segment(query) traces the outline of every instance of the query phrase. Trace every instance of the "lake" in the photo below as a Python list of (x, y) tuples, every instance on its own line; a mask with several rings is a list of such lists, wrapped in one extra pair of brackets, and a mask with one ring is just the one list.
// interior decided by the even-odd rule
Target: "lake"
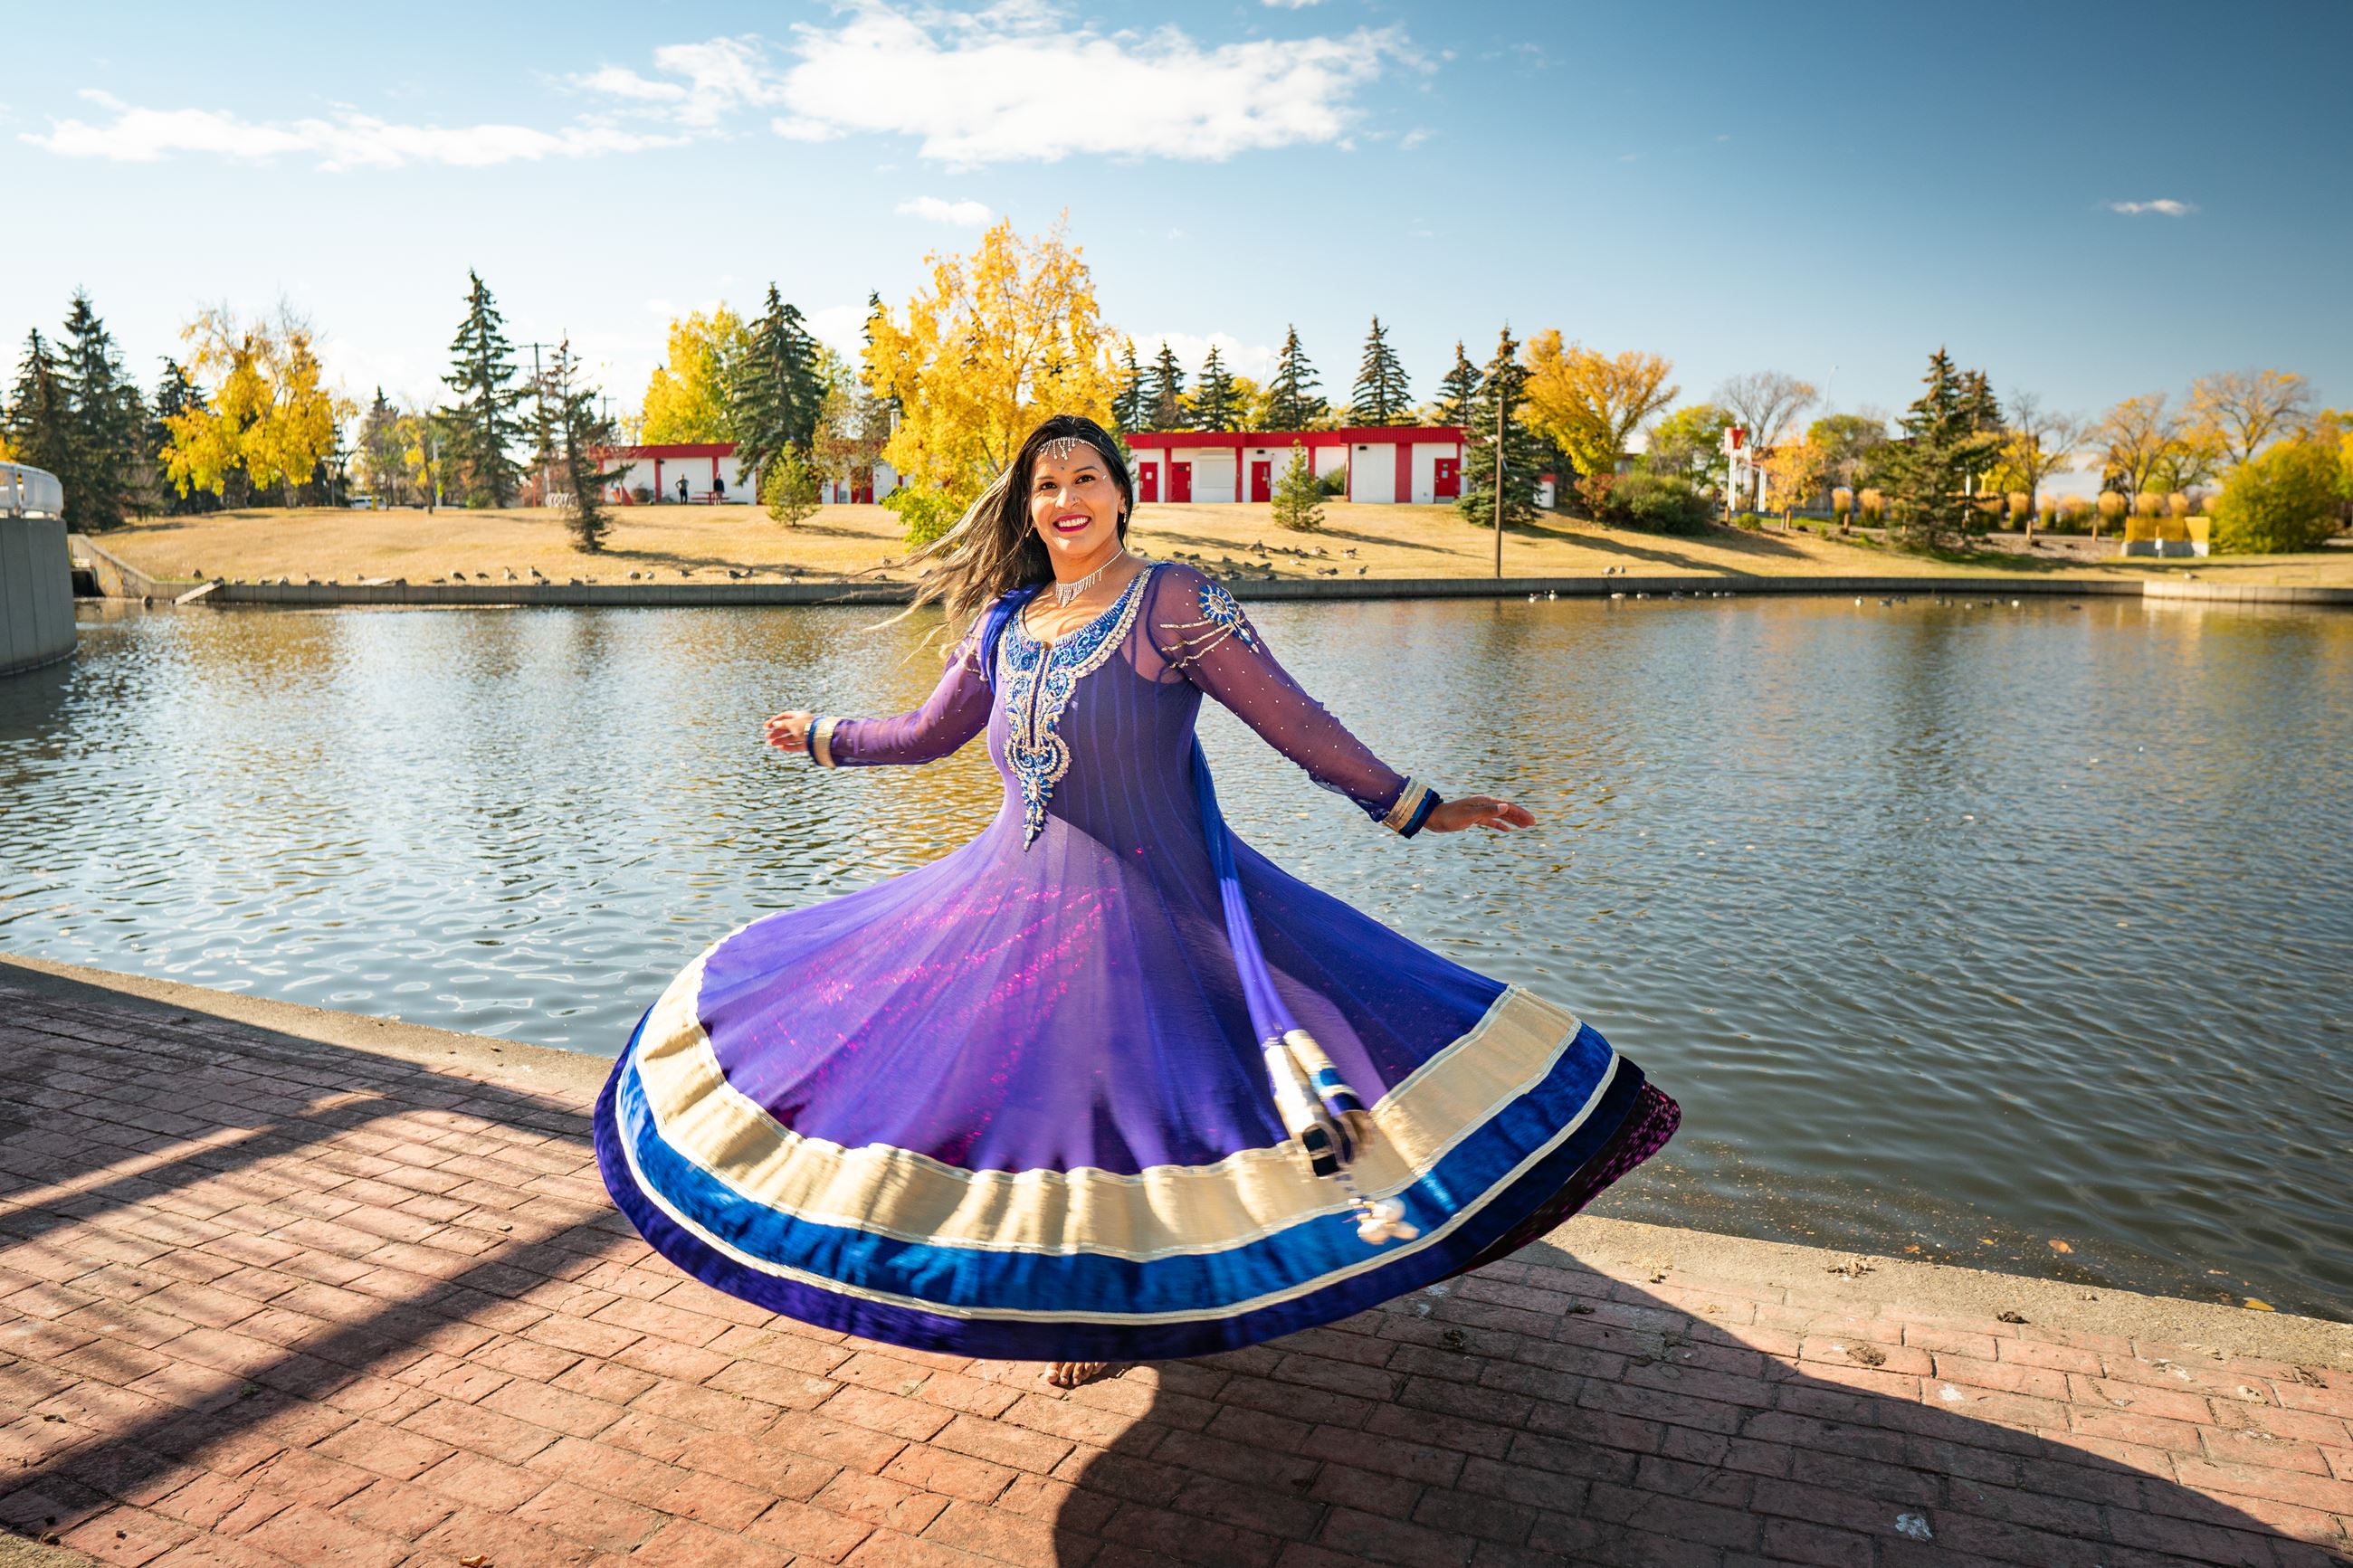
[[(1279, 657), (1387, 759), (1447, 790), (1509, 794), (1539, 815), (1537, 832), (1395, 840), (1320, 790), (1213, 707), (1203, 728), (1235, 827), (1271, 858), (1479, 970), (1531, 985), (1588, 1017), (1683, 1102), (1683, 1132), (1602, 1205), (1620, 1216), (2353, 1318), (2353, 616), (2107, 599), (1936, 602), (1834, 598), (1260, 605), (1252, 612)], [(761, 746), (761, 720), (790, 705), (852, 714), (912, 707), (936, 670), (913, 622), (877, 633), (874, 609), (188, 612), (89, 617), (69, 664), (0, 681), (0, 949), (611, 1056), (673, 970), (735, 924), (904, 871), (977, 832), (997, 792), (979, 749), (933, 769), (818, 772)]]

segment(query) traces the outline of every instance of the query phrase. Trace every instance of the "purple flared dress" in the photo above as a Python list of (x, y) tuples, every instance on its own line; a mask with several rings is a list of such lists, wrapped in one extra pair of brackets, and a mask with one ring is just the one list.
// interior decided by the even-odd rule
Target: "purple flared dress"
[(1188, 566), (1160, 563), (1138, 574), (1101, 617), (1050, 646), (1027, 635), (1013, 595), (960, 643), (923, 708), (896, 719), (818, 721), (810, 752), (823, 766), (927, 763), (985, 734), (1006, 794), (985, 832), (931, 865), (860, 892), (756, 920), (710, 946), (669, 984), (628, 1044), (596, 1108), (596, 1143), (608, 1189), (649, 1243), (720, 1290), (811, 1323), (898, 1344), (992, 1358), (1125, 1360), (1208, 1354), (1341, 1318), (1509, 1251), (1558, 1222), (1668, 1140), (1678, 1113), (1602, 1037), (1559, 1005), (1463, 968), (1287, 874), (1229, 833), (1194, 735), (1203, 693), (1226, 704), (1278, 751), (1391, 830), (1417, 832), (1437, 796), (1384, 764), (1287, 676), (1226, 589)]

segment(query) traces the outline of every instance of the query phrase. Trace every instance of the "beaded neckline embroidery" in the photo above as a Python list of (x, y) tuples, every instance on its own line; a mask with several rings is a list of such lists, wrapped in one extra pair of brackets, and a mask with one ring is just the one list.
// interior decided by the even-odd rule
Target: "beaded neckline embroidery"
[(1006, 757), (1024, 798), (1024, 848), (1041, 833), (1053, 785), (1068, 772), (1071, 752), (1056, 730), (1079, 680), (1107, 661), (1123, 643), (1144, 598), (1143, 588), (1157, 565), (1138, 573), (1110, 608), (1087, 626), (1052, 644), (1043, 646), (1032, 638), (1016, 615), (1001, 645), (1002, 679), (1008, 715)]

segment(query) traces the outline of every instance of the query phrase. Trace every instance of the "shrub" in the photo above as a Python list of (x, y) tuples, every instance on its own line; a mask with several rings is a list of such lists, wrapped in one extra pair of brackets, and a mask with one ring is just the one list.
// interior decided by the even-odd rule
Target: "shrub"
[(2153, 518), (2158, 515), (2163, 508), (2163, 497), (2154, 492), (2142, 492), (2134, 498), (2133, 508), (2136, 515), (2146, 518)]
[(2303, 552), (2318, 548), (2336, 530), (2339, 477), (2337, 458), (2330, 448), (2311, 441), (2281, 442), (2241, 465), (2229, 477), (2212, 510), (2212, 541), (2215, 551), (2229, 553)]
[(1857, 496), (1857, 502), (1862, 515), (1875, 522), (1883, 517), (1885, 510), (1885, 498), (1882, 491), (1874, 488), (1862, 489)]
[(1581, 503), (1586, 515), (1595, 520), (1609, 521), (1611, 504), (1610, 498), (1619, 478), (1615, 473), (1597, 473), (1580, 476), (1574, 480), (1571, 489)]
[(1605, 490), (1604, 521), (1653, 532), (1687, 535), (1704, 532), (1712, 519), (1714, 507), (1694, 484), (1682, 477), (1639, 471), (1618, 477)]
[(2032, 508), (2032, 496), (2021, 491), (2011, 491), (2005, 496), (2005, 503), (2009, 520), (2015, 524), (2026, 519)]
[(893, 491), (880, 503), (902, 518), (905, 541), (912, 545), (922, 545), (938, 539), (960, 520), (967, 503), (949, 492), (938, 489), (909, 487)]
[(1854, 510), (1855, 499), (1854, 491), (1845, 487), (1836, 487), (1831, 493), (1831, 508), (1834, 513), (1842, 520), (1851, 516)]
[(758, 494), (771, 518), (794, 527), (819, 509), (819, 478), (798, 446), (787, 444), (771, 459), (760, 479)]
[(1271, 498), (1271, 518), (1280, 526), (1298, 532), (1320, 529), (1323, 520), (1320, 500), (1330, 494), (1314, 472), (1306, 447), (1293, 447), (1292, 458), (1278, 479)]
[(2190, 496), (2182, 492), (2171, 492), (2165, 499), (2167, 509), (2172, 517), (2179, 519), (2189, 516), (2192, 510)]
[(1314, 482), (1317, 490), (1323, 496), (1332, 498), (1341, 498), (1346, 495), (1348, 485), (1348, 469), (1344, 466), (1317, 476)]
[(2112, 524), (2124, 514), (2126, 504), (2123, 494), (2114, 491), (2102, 491), (2097, 499), (2096, 516), (2093, 529), (2094, 538), (2098, 538), (2102, 522)]

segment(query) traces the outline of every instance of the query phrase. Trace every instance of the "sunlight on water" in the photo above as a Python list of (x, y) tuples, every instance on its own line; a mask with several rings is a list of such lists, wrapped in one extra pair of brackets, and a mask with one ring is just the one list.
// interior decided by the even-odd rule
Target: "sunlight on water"
[[(1611, 1196), (1607, 1212), (1656, 1220), (2353, 1316), (2353, 617), (2104, 601), (1955, 605), (1748, 599), (1723, 602), (1262, 605), (1256, 617), (1289, 666), (1385, 756), (1440, 787), (1512, 794), (1544, 820), (1512, 838), (1393, 840), (1318, 790), (1220, 712), (1204, 723), (1222, 798), (1239, 831), (1281, 863), (1468, 963), (1576, 1006), (1684, 1102), (1686, 1127), (1668, 1154)], [(997, 790), (979, 751), (928, 770), (818, 773), (760, 745), (760, 720), (788, 704), (860, 713), (913, 706), (937, 668), (907, 626), (870, 634), (877, 611), (163, 613), (87, 624), (77, 660), (0, 682), (0, 949), (610, 1055), (673, 970), (738, 923), (904, 871), (972, 836)]]

